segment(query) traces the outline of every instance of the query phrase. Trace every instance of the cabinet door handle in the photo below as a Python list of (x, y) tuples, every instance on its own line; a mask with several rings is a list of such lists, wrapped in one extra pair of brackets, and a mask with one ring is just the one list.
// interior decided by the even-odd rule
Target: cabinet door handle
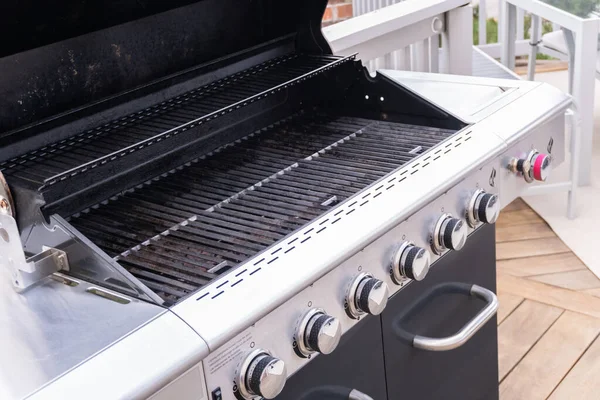
[(350, 393), (348, 399), (349, 400), (373, 400), (373, 398), (355, 389), (353, 389)]
[[(423, 350), (434, 351), (448, 351), (462, 346), (496, 314), (498, 307), (498, 300), (496, 295), (491, 291), (480, 286), (461, 283), (446, 283), (436, 287), (410, 307), (394, 321), (393, 326), (394, 333), (400, 338), (408, 339), (412, 342), (412, 346)], [(401, 324), (406, 316), (416, 309), (421, 306), (431, 297), (438, 294), (447, 292), (459, 293), (480, 298), (487, 302), (487, 305), (474, 317), (455, 334), (447, 337), (439, 338), (433, 338), (409, 333), (402, 328)]]
[(303, 395), (299, 400), (373, 400), (373, 398), (357, 390), (339, 386), (321, 386), (311, 390)]

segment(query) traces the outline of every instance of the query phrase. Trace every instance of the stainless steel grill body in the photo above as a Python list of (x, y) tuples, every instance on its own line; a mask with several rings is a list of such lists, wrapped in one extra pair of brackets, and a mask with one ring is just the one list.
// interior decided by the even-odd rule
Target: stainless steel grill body
[[(388, 273), (390, 251), (400, 238), (408, 237), (423, 248), (428, 246), (430, 230), (442, 210), (458, 216), (462, 213), (469, 194), (477, 187), (498, 194), (504, 206), (529, 185), (504, 168), (508, 159), (526, 153), (531, 147), (544, 148), (551, 137), (554, 142), (553, 161), (559, 163), (563, 158), (562, 112), (568, 104), (568, 99), (545, 85), (521, 82), (511, 83), (501, 81), (505, 89), (492, 104), (470, 117), (472, 125), (448, 137), (372, 184), (325, 210), (309, 223), (300, 222), (301, 229), (290, 226), (291, 232), (281, 240), (273, 237), (273, 244), (255, 252), (220, 276), (207, 276), (207, 284), (172, 307), (169, 312), (186, 321), (208, 346), (205, 352), (188, 359), (179, 358), (180, 373), (159, 376), (182, 376), (179, 380), (165, 387), (156, 398), (182, 395), (192, 390), (209, 398), (211, 390), (220, 386), (226, 399), (233, 399), (229, 382), (238, 361), (251, 346), (265, 348), (285, 360), (290, 374), (310, 363), (308, 359), (300, 359), (292, 350), (289, 340), (299, 314), (308, 305), (323, 308), (341, 320), (344, 333), (361, 321), (347, 319), (342, 302), (347, 282), (361, 270), (367, 270), (387, 283), (395, 292), (404, 288), (409, 281), (397, 286)], [(153, 337), (156, 355), (173, 348), (173, 343), (159, 339), (166, 330), (163, 326), (149, 333), (157, 325), (152, 322), (129, 336), (129, 342), (121, 341), (76, 369), (77, 374), (69, 374), (39, 392), (39, 396), (63, 393), (74, 384), (92, 385), (91, 376), (99, 373), (115, 383), (111, 388), (98, 391), (109, 397), (125, 393), (132, 396), (151, 393), (164, 385), (147, 380), (158, 376), (138, 374), (116, 379), (111, 366), (121, 362), (133, 369), (141, 368), (155, 357), (136, 348), (137, 344)], [(140, 246), (140, 250), (127, 250), (114, 253), (125, 266), (128, 257), (141, 251), (151, 251), (164, 240), (170, 239), (168, 235)], [(187, 169), (181, 168), (133, 191), (148, 189)], [(221, 197), (203, 205), (206, 215), (217, 211)], [(89, 211), (91, 215), (122, 200), (119, 196)], [(246, 140), (215, 153), (241, 149)], [(299, 163), (271, 181), (276, 182), (303, 163)], [(534, 102), (533, 114), (518, 112)], [(173, 219), (176, 224), (190, 217), (186, 214)], [(211, 157), (207, 157), (186, 167), (193, 168)], [(71, 217), (74, 224), (87, 213)], [(221, 196), (234, 202), (237, 197), (228, 194)], [(235, 354), (229, 361), (223, 362), (223, 356)], [(311, 204), (318, 208), (321, 197)], [(135, 362), (127, 354), (138, 354)], [(466, 85), (471, 80), (455, 79)], [(252, 217), (241, 218), (248, 225)], [(439, 256), (432, 256), (433, 268)], [(471, 84), (485, 83), (474, 79)]]

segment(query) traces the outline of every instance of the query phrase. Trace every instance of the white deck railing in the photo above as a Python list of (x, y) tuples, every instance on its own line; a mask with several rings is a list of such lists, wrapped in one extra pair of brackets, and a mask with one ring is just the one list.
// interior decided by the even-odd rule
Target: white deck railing
[[(478, 37), (479, 48), (494, 58), (500, 58), (501, 48), (499, 41), (502, 36), (502, 25), (500, 21), (503, 17), (503, 11), (504, 9), (502, 0), (479, 0), (478, 3), (479, 10), (478, 21), (479, 28)], [(525, 38), (525, 14), (522, 9), (517, 11), (517, 32), (516, 55), (527, 55), (529, 51), (529, 42)], [(496, 17), (498, 24), (498, 42), (494, 43), (487, 43), (487, 19)], [(493, 13), (488, 13), (488, 6), (492, 9)]]
[[(356, 16), (348, 20), (326, 27), (323, 31), (335, 54), (345, 55), (356, 53), (366, 66), (372, 70), (379, 69), (399, 69), (423, 72), (442, 72), (465, 75), (470, 75), (472, 66), (472, 9), (465, 5), (465, 0), (429, 0), (409, 1), (387, 0), (356, 0), (354, 5)], [(442, 40), (442, 51), (440, 52), (440, 36)]]
[[(393, 50), (387, 53), (382, 53), (378, 57), (368, 60), (363, 59), (370, 70), (387, 68), (425, 72), (437, 72), (434, 52), (431, 43), (437, 43), (437, 38), (432, 35), (422, 40), (416, 40), (408, 45)], [(493, 58), (501, 58), (501, 46), (499, 42), (493, 43), (487, 43), (487, 18), (496, 18), (498, 22), (498, 40), (502, 37), (502, 24), (503, 0), (480, 0), (473, 2), (479, 6), (478, 20), (479, 24), (478, 41), (480, 49)], [(353, 10), (354, 18), (384, 8), (386, 12), (390, 10), (388, 7), (407, 0), (353, 0)], [(523, 10), (517, 9), (517, 41), (515, 45), (516, 55), (521, 57), (529, 54), (529, 40), (525, 38), (525, 14)], [(457, 2), (445, 1), (447, 10), (440, 13), (444, 13), (463, 4), (469, 0), (463, 0)], [(414, 7), (427, 7), (427, 1), (419, 0), (413, 0)], [(423, 64), (427, 65), (429, 60), (429, 69), (425, 69)], [(560, 28), (553, 25), (553, 31)], [(470, 27), (472, 22), (468, 21)]]
[[(479, 48), (494, 58), (501, 58), (501, 49), (500, 38), (502, 38), (502, 23), (504, 8), (504, 0), (478, 0), (479, 12), (478, 19), (479, 27), (478, 38)], [(515, 56), (524, 56), (529, 54), (530, 46), (529, 39), (525, 39), (525, 14), (524, 10), (517, 8), (516, 33)], [(497, 18), (498, 24), (498, 43), (487, 43), (487, 19), (493, 17)], [(561, 28), (557, 25), (552, 23), (552, 31), (557, 30)], [(542, 26), (538, 26), (540, 31), (537, 37), (541, 37)], [(493, 10), (492, 14), (488, 13), (488, 8)], [(551, 54), (553, 57), (558, 55)]]
[[(473, 39), (473, 12), (471, 6), (464, 4), (469, 0), (353, 0), (355, 17), (322, 29), (335, 54), (348, 55), (358, 52), (358, 57), (372, 71), (376, 69), (398, 69), (422, 72), (440, 72), (465, 75), (472, 75)], [(501, 43), (487, 43), (487, 20), (490, 16), (488, 5), (496, 6), (493, 17), (497, 17), (498, 27), (498, 38), (513, 35), (504, 35), (502, 19), (505, 2), (501, 0), (479, 0), (479, 34), (480, 50), (495, 58), (500, 58), (502, 50)], [(515, 55), (527, 55), (530, 49), (529, 40), (525, 39), (525, 15), (523, 10), (517, 10), (516, 26), (511, 24), (516, 31), (515, 54), (510, 56), (513, 60)], [(571, 165), (571, 181), (548, 186), (549, 191), (569, 190), (568, 218), (574, 217), (574, 196), (576, 184), (577, 165), (575, 161)], [(579, 134), (573, 129), (571, 136), (576, 139)], [(574, 151), (572, 160), (577, 160), (578, 151)], [(442, 49), (438, 46), (442, 38)], [(534, 24), (542, 30), (541, 24)], [(535, 33), (532, 37), (541, 37)], [(572, 148), (579, 148), (573, 143)], [(515, 15), (511, 9), (510, 15)]]
[[(424, 51), (424, 47), (431, 51), (430, 43), (427, 43), (427, 46), (423, 46), (423, 42), (412, 44), (403, 49), (393, 51), (383, 56), (367, 62), (367, 67), (372, 71), (378, 69), (384, 68), (404, 70), (410, 70), (419, 69), (418, 60), (423, 57), (419, 57), (419, 53)], [(376, 10), (380, 8), (389, 6), (407, 0), (353, 0), (353, 16), (359, 16)], [(430, 64), (429, 68), (430, 72), (436, 72), (440, 69), (434, 58), (430, 56)]]

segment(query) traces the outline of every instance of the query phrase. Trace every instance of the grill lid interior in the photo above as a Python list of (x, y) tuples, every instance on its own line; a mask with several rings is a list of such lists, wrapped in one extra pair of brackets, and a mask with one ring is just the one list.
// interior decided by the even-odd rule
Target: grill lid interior
[(70, 0), (57, 2), (5, 0), (2, 4), (0, 35), (11, 38), (0, 46), (0, 135), (4, 143), (17, 141), (48, 129), (58, 114), (79, 112), (82, 106), (96, 102), (106, 102), (112, 97), (199, 65), (210, 64), (265, 43), (285, 37), (293, 37), (296, 50), (316, 54), (331, 54), (330, 49), (320, 30), (320, 23), (327, 1), (317, 0), (294, 2), (275, 0), (169, 0)]

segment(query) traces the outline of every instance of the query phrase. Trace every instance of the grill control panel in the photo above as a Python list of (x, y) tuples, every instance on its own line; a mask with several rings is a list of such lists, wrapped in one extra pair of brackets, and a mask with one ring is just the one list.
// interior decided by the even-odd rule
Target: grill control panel
[[(324, 357), (335, 351), (341, 336), (369, 314), (377, 315), (383, 311), (389, 297), (409, 284), (416, 284), (425, 279), (430, 268), (435, 268), (435, 261), (450, 251), (460, 251), (469, 236), (481, 225), (496, 222), (500, 209), (519, 195), (531, 183), (516, 176), (513, 167), (513, 159), (525, 159), (533, 154), (532, 163), (540, 165), (541, 172), (532, 172), (532, 176), (544, 177), (547, 161), (537, 161), (540, 156), (536, 149), (545, 147), (550, 135), (547, 131), (539, 129), (524, 141), (515, 143), (506, 151), (390, 230), (369, 245), (228, 342), (204, 360), (204, 368), (209, 392), (216, 388), (221, 388), (224, 400), (269, 398), (283, 388), (284, 375), (290, 376), (310, 362), (313, 357)], [(552, 162), (561, 162), (563, 157), (562, 153), (552, 155)], [(565, 140), (556, 134), (553, 140)]]
[[(369, 314), (377, 315), (384, 310), (389, 297), (410, 283), (426, 279), (430, 267), (435, 269), (435, 261), (446, 252), (461, 248), (470, 233), (475, 230), (467, 221), (469, 202), (477, 190), (484, 190), (486, 194), (498, 195), (498, 187), (489, 185), (489, 177), (496, 166), (489, 165), (470, 178), (437, 199), (310, 286), (233, 339), (226, 345), (211, 354), (204, 362), (208, 391), (220, 386), (224, 400), (259, 398), (253, 390), (248, 377), (250, 360), (262, 351), (268, 351), (268, 355), (284, 363), (288, 376), (311, 361), (313, 357), (326, 357), (330, 353), (335, 352), (341, 336)], [(443, 244), (439, 255), (432, 251), (432, 243), (438, 225), (442, 226), (438, 237)], [(440, 223), (442, 214), (446, 218)], [(269, 398), (264, 391), (262, 397)], [(476, 226), (484, 223), (478, 220)]]

